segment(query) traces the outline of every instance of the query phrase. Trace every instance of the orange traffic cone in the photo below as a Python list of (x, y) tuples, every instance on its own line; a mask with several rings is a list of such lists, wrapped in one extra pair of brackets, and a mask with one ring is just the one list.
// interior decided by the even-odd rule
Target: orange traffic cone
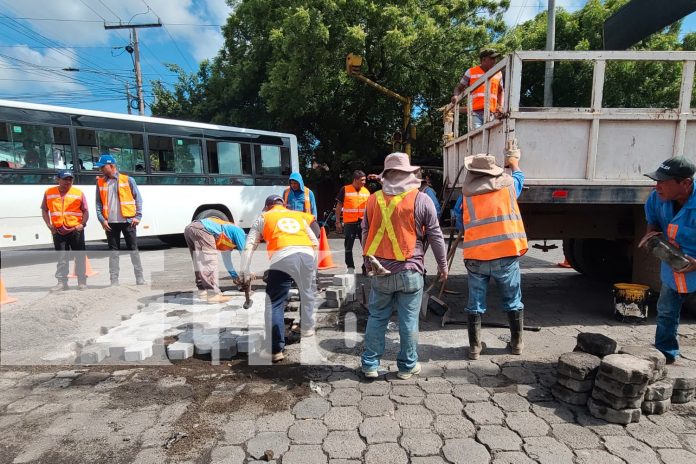
[(9, 296), (6, 290), (3, 282), (1, 278), (0, 279), (0, 305), (12, 303), (17, 301), (17, 299)]
[[(85, 271), (86, 277), (91, 277), (98, 274), (98, 271), (93, 271), (91, 267), (90, 262), (87, 256), (85, 256)], [(76, 263), (77, 257), (76, 257), (73, 262), (73, 271), (67, 276), (70, 278), (77, 278), (76, 271)]]
[(319, 260), (318, 269), (323, 270), (333, 268), (337, 267), (336, 266), (333, 261), (329, 244), (327, 236), (324, 227), (321, 227), (320, 239), (319, 252)]
[(556, 266), (563, 268), (570, 268), (572, 267), (570, 263), (568, 262), (567, 258), (564, 258), (564, 261), (556, 264), (558, 265)]

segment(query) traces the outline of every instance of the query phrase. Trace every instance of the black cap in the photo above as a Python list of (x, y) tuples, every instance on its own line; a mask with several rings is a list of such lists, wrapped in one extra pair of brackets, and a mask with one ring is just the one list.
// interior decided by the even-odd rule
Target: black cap
[(501, 54), (496, 50), (492, 48), (485, 48), (480, 50), (479, 54), (479, 58), (481, 59), (485, 57), (498, 58)]
[(679, 178), (692, 178), (696, 172), (696, 165), (689, 160), (683, 157), (675, 157), (664, 161), (655, 172), (647, 173), (644, 175), (656, 181), (661, 181)]
[(283, 200), (280, 196), (276, 194), (272, 194), (267, 197), (265, 201), (265, 208), (263, 209), (268, 209), (277, 204), (284, 204)]

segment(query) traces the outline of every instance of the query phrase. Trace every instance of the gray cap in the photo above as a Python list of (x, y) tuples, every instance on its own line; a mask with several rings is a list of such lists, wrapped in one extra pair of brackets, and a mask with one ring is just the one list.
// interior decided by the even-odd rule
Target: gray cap
[(679, 178), (692, 178), (696, 171), (696, 165), (692, 162), (684, 157), (676, 157), (665, 160), (655, 171), (644, 174), (644, 175), (656, 181), (661, 181)]

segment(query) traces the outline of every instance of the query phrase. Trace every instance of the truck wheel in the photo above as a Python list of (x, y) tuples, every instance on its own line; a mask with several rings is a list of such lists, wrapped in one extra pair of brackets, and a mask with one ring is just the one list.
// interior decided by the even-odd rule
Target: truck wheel
[(632, 263), (629, 254), (629, 242), (618, 240), (588, 239), (576, 239), (573, 248), (573, 257), (582, 273), (591, 278), (612, 283), (619, 282), (630, 282), (632, 267)]
[(562, 248), (563, 250), (565, 260), (566, 259), (573, 269), (580, 273), (583, 273), (582, 269), (579, 266), (575, 257), (575, 251), (574, 251), (576, 239), (564, 239)]
[[(159, 239), (168, 245), (175, 247), (186, 247), (187, 245), (183, 233), (179, 234), (160, 235)], [(206, 209), (197, 214), (194, 219), (197, 220), (213, 217), (217, 217), (223, 220), (228, 221), (230, 220), (226, 214), (219, 210), (215, 209)]]

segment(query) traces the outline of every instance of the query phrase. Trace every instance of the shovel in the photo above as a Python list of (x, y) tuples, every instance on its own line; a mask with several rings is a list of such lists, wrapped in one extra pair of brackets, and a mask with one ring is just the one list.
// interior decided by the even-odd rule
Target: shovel
[[(423, 293), (421, 304), (420, 316), (421, 320), (426, 320), (428, 309), (439, 316), (442, 316), (449, 311), (449, 307), (447, 303), (442, 300), (442, 296), (445, 291), (446, 280), (441, 283), (438, 295), (436, 296), (429, 294), (432, 290), (437, 282), (435, 279), (428, 288)], [(457, 250), (458, 245), (464, 235), (460, 232), (448, 253), (447, 259), (448, 265), (448, 271), (450, 270)]]

